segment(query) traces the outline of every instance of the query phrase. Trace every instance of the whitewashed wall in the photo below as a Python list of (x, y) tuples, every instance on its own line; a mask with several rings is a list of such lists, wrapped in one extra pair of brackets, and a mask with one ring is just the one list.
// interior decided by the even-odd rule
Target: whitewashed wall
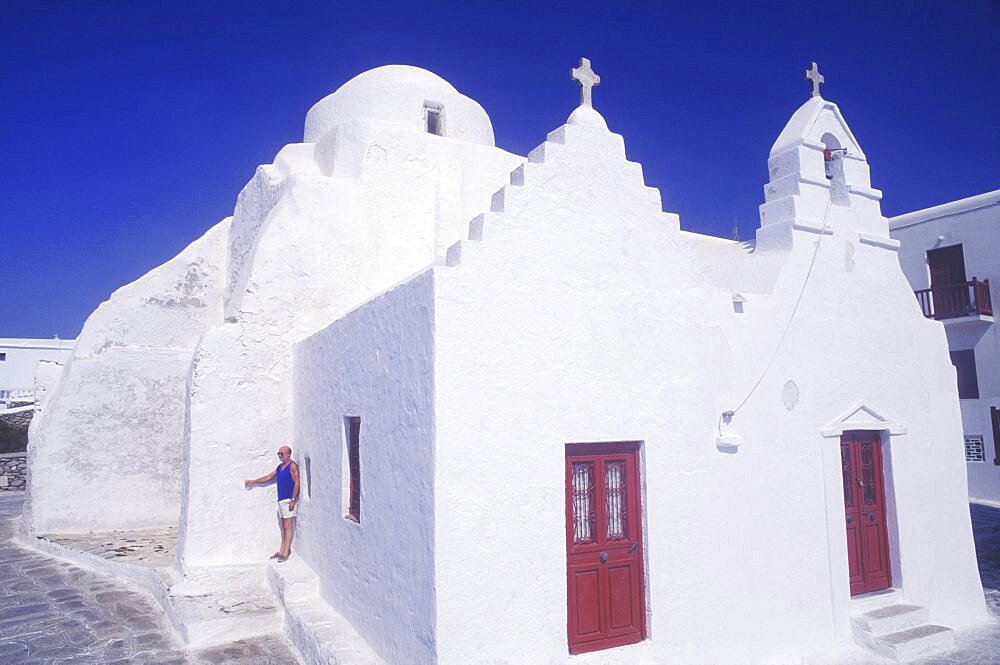
[[(438, 640), (441, 663), (478, 662), (501, 656), (511, 662), (566, 662), (565, 444), (569, 442), (643, 440), (650, 596), (690, 601), (690, 593), (674, 591), (659, 562), (704, 549), (698, 540), (676, 539), (668, 524), (714, 521), (720, 508), (710, 503), (694, 511), (691, 498), (718, 489), (705, 467), (715, 450), (694, 445), (698, 432), (710, 441), (713, 416), (721, 407), (717, 387), (729, 378), (705, 359), (729, 355), (719, 331), (705, 325), (706, 311), (721, 315), (728, 304), (704, 284), (678, 233), (676, 216), (662, 213), (658, 191), (644, 187), (640, 166), (626, 161), (621, 138), (604, 130), (597, 116), (581, 113), (583, 123), (558, 129), (524, 168), (523, 185), (504, 188), (502, 210), (485, 219), (482, 241), (462, 243), (460, 265), (436, 269), (436, 484)], [(650, 607), (651, 634), (662, 640), (668, 616), (654, 605)], [(661, 482), (665, 468), (688, 469), (691, 483)], [(717, 580), (698, 592), (716, 598)]]
[(223, 272), (228, 221), (223, 221), (168, 262), (138, 280), (119, 289), (88, 318), (60, 380), (47, 397), (47, 403), (34, 420), (29, 433), (31, 528), (39, 533), (123, 529), (177, 524), (180, 508), (185, 386), (194, 348), (208, 323), (221, 317)]
[[(296, 550), (320, 576), (322, 596), (345, 617), (387, 662), (401, 665), (435, 663), (434, 539), (433, 382), (434, 327), (431, 312), (431, 275), (426, 275), (394, 290), (295, 346), (296, 433), (293, 448), (303, 483)], [(343, 436), (345, 416), (360, 416), (361, 523), (346, 520), (342, 489), (349, 485)]]
[[(927, 250), (958, 244), (962, 245), (968, 279), (990, 280), (990, 292), (995, 314), (1000, 308), (1000, 190), (896, 217), (890, 220), (892, 236), (901, 242), (900, 264), (913, 290), (930, 288), (926, 257)], [(1000, 467), (997, 463), (990, 411), (991, 406), (1000, 408), (1000, 334), (995, 323), (950, 320), (941, 323), (946, 333), (951, 351), (974, 349), (979, 389), (979, 399), (961, 399), (961, 405), (964, 434), (983, 436), (985, 461), (967, 463), (970, 498), (1000, 504)], [(950, 376), (947, 381), (954, 388), (955, 378)]]

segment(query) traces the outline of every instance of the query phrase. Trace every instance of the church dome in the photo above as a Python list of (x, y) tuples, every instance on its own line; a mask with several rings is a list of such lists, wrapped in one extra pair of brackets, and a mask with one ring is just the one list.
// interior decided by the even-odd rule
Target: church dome
[[(432, 72), (416, 67), (404, 65), (388, 65), (367, 71), (355, 77), (313, 106), (306, 116), (304, 138), (307, 143), (316, 142), (330, 131), (340, 126), (360, 121), (384, 126), (389, 129), (418, 132), (430, 132), (451, 138), (494, 147), (494, 135), (491, 121), (482, 107), (475, 101), (461, 94), (449, 83)], [(434, 115), (429, 126), (428, 114)]]

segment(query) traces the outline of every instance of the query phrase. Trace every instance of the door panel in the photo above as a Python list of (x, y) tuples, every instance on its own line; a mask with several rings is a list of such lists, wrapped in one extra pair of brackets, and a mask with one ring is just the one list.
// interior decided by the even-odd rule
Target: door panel
[(573, 580), (571, 587), (574, 593), (574, 604), (576, 608), (580, 608), (571, 619), (571, 632), (577, 641), (581, 641), (597, 639), (603, 636), (604, 631), (601, 625), (599, 612), (593, 610), (599, 606), (599, 571), (594, 567), (585, 567), (570, 571)]
[(855, 595), (884, 589), (891, 586), (891, 572), (885, 515), (885, 496), (880, 437), (877, 432), (865, 431), (853, 431), (842, 434), (841, 451), (848, 558), (851, 594)]
[(570, 444), (566, 446), (566, 508), (568, 637), (570, 653), (581, 653), (640, 641), (644, 636), (644, 602), (640, 521), (638, 443), (608, 443), (604, 444)]
[(632, 582), (635, 577), (635, 572), (629, 563), (608, 567), (609, 594), (610, 598), (609, 605), (609, 634), (633, 631), (635, 624), (635, 617), (633, 611), (633, 603)]
[(941, 318), (966, 314), (970, 305), (963, 248), (961, 244), (926, 251), (935, 316)]

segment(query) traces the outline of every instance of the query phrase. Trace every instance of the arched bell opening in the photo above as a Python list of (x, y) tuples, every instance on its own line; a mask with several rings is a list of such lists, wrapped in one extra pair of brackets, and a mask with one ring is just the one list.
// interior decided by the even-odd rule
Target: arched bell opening
[(835, 205), (850, 206), (849, 194), (844, 171), (844, 158), (847, 152), (846, 148), (842, 147), (840, 142), (832, 133), (825, 133), (821, 139), (824, 145), (823, 155), (826, 179), (830, 181), (831, 200)]

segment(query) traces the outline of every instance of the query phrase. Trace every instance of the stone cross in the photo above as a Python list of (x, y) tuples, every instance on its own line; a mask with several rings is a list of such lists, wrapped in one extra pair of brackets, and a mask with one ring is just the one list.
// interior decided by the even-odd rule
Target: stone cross
[(600, 83), (600, 78), (591, 68), (589, 59), (585, 58), (581, 58), (579, 67), (571, 69), (571, 78), (577, 81), (581, 87), (580, 106), (592, 107), (592, 88)]
[(812, 61), (810, 69), (805, 71), (805, 78), (810, 80), (812, 83), (812, 88), (811, 97), (821, 97), (820, 89), (820, 85), (825, 81), (824, 77), (820, 74), (816, 63)]

